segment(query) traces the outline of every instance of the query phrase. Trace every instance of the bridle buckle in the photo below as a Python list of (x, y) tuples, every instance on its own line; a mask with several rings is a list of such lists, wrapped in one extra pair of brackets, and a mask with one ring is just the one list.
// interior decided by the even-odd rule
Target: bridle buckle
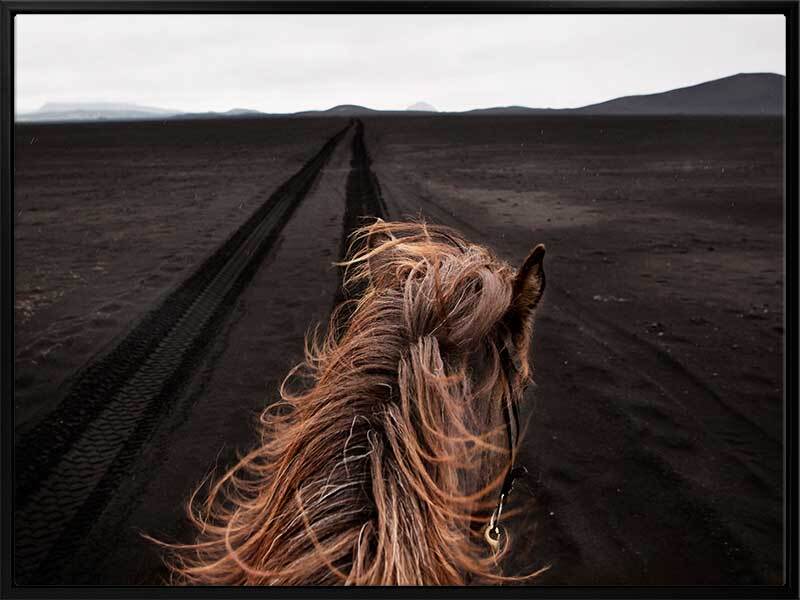
[(487, 543), (495, 552), (499, 549), (501, 533), (502, 529), (499, 523), (506, 499), (512, 490), (515, 479), (519, 478), (528, 473), (527, 468), (520, 465), (511, 469), (504, 483), (497, 506), (494, 510), (486, 527), (484, 533), (484, 538)]
[(493, 525), (489, 524), (486, 528), (484, 534), (484, 538), (487, 543), (495, 552), (499, 549), (501, 530), (497, 524)]

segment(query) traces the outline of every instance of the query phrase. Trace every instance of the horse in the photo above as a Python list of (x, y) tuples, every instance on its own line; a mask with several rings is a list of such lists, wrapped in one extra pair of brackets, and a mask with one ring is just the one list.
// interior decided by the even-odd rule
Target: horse
[(219, 477), (200, 484), (187, 503), (188, 518), (197, 536), (188, 544), (161, 542), (173, 584), (236, 585), (453, 585), (511, 582), (538, 575), (543, 569), (522, 577), (503, 575), (501, 565), (511, 546), (510, 534), (501, 523), (513, 484), (523, 469), (514, 464), (519, 444), (519, 403), (532, 377), (531, 345), (535, 314), (545, 287), (543, 244), (536, 245), (517, 270), (483, 246), (471, 243), (453, 228), (419, 222), (386, 222), (379, 219), (356, 230), (341, 269), (351, 297), (334, 309), (324, 336), (316, 328), (306, 336), (305, 361), (290, 370), (280, 387), (280, 399), (265, 408), (258, 420), (260, 442)]

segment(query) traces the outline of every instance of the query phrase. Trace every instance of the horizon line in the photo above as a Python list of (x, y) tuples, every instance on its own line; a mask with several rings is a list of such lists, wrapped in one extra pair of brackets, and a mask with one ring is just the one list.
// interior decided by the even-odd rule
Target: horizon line
[[(754, 72), (740, 72), (725, 76), (686, 85), (657, 92), (628, 94), (580, 106), (560, 107), (545, 107), (529, 106), (522, 104), (509, 104), (468, 108), (457, 110), (442, 110), (436, 109), (432, 111), (410, 109), (414, 105), (420, 103), (431, 104), (423, 100), (418, 100), (404, 108), (372, 108), (366, 105), (351, 103), (338, 104), (327, 108), (318, 108), (302, 109), (289, 112), (272, 112), (242, 107), (233, 107), (226, 110), (197, 110), (167, 109), (156, 106), (127, 101), (105, 100), (92, 100), (70, 101), (61, 100), (47, 101), (37, 109), (21, 112), (15, 109), (14, 117), (45, 114), (43, 110), (48, 104), (71, 104), (100, 105), (107, 104), (128, 105), (130, 110), (142, 109), (146, 111), (152, 110), (162, 112), (164, 117), (171, 117), (180, 115), (205, 114), (224, 114), (228, 112), (239, 111), (251, 112), (266, 115), (280, 115), (287, 116), (304, 113), (317, 112), (328, 112), (337, 108), (351, 106), (377, 112), (415, 112), (446, 113), (460, 113), (485, 110), (500, 109), (550, 110), (554, 111), (567, 110), (577, 110), (608, 102), (625, 98), (651, 96), (694, 87), (739, 76), (754, 75), (772, 75), (786, 79), (784, 74), (767, 71), (756, 71)], [(70, 109), (79, 112), (80, 108)], [(84, 109), (88, 111), (93, 109)]]

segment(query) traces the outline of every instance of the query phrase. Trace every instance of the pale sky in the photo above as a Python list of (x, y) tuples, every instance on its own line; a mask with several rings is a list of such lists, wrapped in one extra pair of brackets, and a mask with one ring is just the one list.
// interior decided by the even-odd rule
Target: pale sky
[(779, 15), (345, 15), (19, 15), (15, 18), (16, 112), (30, 112), (49, 102), (125, 102), (187, 111), (226, 110), (236, 107), (272, 112), (326, 109), (338, 104), (359, 104), (378, 109), (401, 109), (422, 100), (443, 111), (510, 105), (563, 108), (583, 106), (625, 95), (660, 92), (743, 72), (771, 72), (785, 75), (785, 20)]

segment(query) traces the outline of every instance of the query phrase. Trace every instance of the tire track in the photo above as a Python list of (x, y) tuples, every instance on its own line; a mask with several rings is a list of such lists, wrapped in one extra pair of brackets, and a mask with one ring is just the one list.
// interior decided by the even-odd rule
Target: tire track
[[(378, 180), (371, 168), (372, 162), (364, 140), (364, 126), (362, 121), (357, 120), (355, 133), (352, 143), (351, 169), (347, 180), (346, 201), (340, 250), (340, 260), (345, 260), (350, 248), (351, 234), (359, 227), (364, 225), (374, 218), (385, 218), (387, 211)], [(343, 285), (345, 267), (340, 267), (340, 283), (334, 299), (334, 308), (345, 301), (358, 298), (363, 292), (363, 285), (355, 286), (345, 289)], [(354, 307), (351, 303), (339, 312), (337, 320), (337, 332), (348, 321)]]
[[(725, 412), (730, 420), (740, 426), (749, 429), (759, 437), (765, 445), (778, 452), (782, 450), (783, 441), (777, 438), (744, 413), (726, 401), (706, 383), (686, 366), (670, 354), (653, 343), (619, 326), (602, 316), (596, 311), (572, 297), (571, 293), (555, 285), (554, 290), (559, 299), (560, 304), (570, 306), (572, 315), (592, 338), (610, 351), (616, 346), (616, 354), (623, 354), (622, 348), (635, 347), (642, 357), (648, 357), (648, 371), (641, 371), (640, 376), (657, 385), (666, 394), (678, 400), (682, 394), (692, 397), (704, 396)], [(720, 429), (717, 433), (721, 439), (731, 444), (737, 444), (729, 429)], [(697, 404), (692, 404), (692, 409), (697, 417)], [(705, 417), (712, 418), (719, 415), (703, 413)]]
[[(776, 556), (755, 556), (750, 548), (765, 546), (752, 539), (779, 537), (782, 527), (780, 513), (770, 514), (750, 502), (749, 498), (767, 495), (779, 503), (783, 481), (783, 443), (727, 402), (678, 359), (656, 345), (604, 318), (559, 287), (553, 286), (555, 302), (564, 308), (563, 313), (574, 321), (583, 335), (604, 349), (608, 355), (627, 362), (630, 374), (651, 385), (678, 410), (671, 416), (657, 409), (650, 418), (678, 431), (685, 421), (702, 421), (702, 439), (690, 439), (689, 444), (706, 447), (703, 458), (691, 457), (636, 440), (636, 451), (644, 463), (653, 466), (664, 480), (678, 482), (699, 492), (696, 497), (684, 494), (682, 502), (704, 518), (712, 532), (725, 531), (730, 541), (731, 562), (741, 577), (737, 581), (760, 582), (766, 569), (777, 573), (781, 568)], [(698, 468), (717, 473), (723, 488), (735, 484), (743, 487), (747, 493), (726, 499), (724, 512), (709, 494)], [(625, 403), (615, 403), (612, 409), (632, 427), (636, 416)]]
[[(727, 402), (690, 369), (674, 357), (654, 344), (609, 321), (591, 307), (576, 300), (571, 294), (555, 283), (547, 289), (558, 298), (557, 303), (566, 308), (572, 319), (578, 323), (586, 334), (602, 346), (617, 355), (624, 356), (631, 348), (648, 362), (648, 370), (637, 372), (643, 379), (655, 385), (682, 406), (686, 406), (682, 396), (693, 398), (700, 396), (709, 399), (709, 403), (723, 410), (732, 423), (751, 431), (759, 438), (770, 453), (781, 453), (784, 441), (776, 438), (748, 416)], [(473, 233), (477, 239), (487, 240), (486, 234), (466, 220), (459, 217), (431, 198), (426, 197), (424, 202), (434, 208), (441, 222), (455, 221), (460, 227)], [(724, 443), (735, 447), (738, 443), (734, 432), (715, 421), (711, 421), (712, 432)], [(719, 418), (718, 414), (710, 412), (703, 415), (710, 419)], [(697, 416), (697, 402), (688, 407)]]
[[(609, 355), (625, 361), (630, 365), (630, 373), (652, 386), (677, 409), (673, 417), (661, 412), (654, 413), (653, 418), (663, 420), (668, 426), (679, 428), (683, 421), (702, 421), (703, 440), (695, 440), (691, 442), (714, 448), (714, 470), (747, 486), (750, 495), (770, 494), (780, 498), (783, 479), (782, 468), (783, 443), (746, 415), (727, 402), (689, 368), (665, 350), (610, 321), (574, 298), (560, 286), (554, 285), (550, 291), (554, 292), (555, 303), (565, 308), (565, 313), (579, 326), (581, 333), (603, 348)], [(663, 458), (677, 474), (691, 471), (686, 458), (677, 453)], [(759, 520), (760, 516), (742, 503), (743, 523), (752, 523)], [(619, 410), (631, 419), (630, 409), (620, 405)], [(689, 481), (696, 479), (686, 475), (679, 475)], [(705, 398), (706, 402), (698, 402), (697, 398)]]
[(163, 413), (174, 402), (228, 312), (300, 202), (304, 198), (350, 125), (331, 138), (296, 174), (284, 183), (237, 231), (156, 309), (148, 314), (114, 349), (79, 373), (65, 399), (48, 419), (29, 432), (16, 447), (16, 464), (21, 465), (16, 479), (15, 504), (16, 575), (19, 582), (30, 580), (44, 584), (58, 572), (58, 565), (69, 556), (102, 510)]
[[(629, 361), (631, 374), (650, 384), (682, 409), (681, 418), (701, 419), (705, 425), (702, 429), (706, 434), (705, 443), (713, 442), (712, 458), (702, 458), (703, 464), (729, 477), (738, 479), (743, 470), (754, 493), (763, 493), (763, 489), (775, 489), (775, 480), (781, 480), (780, 471), (783, 443), (723, 399), (684, 364), (657, 346), (609, 321), (592, 308), (581, 303), (556, 284), (548, 285), (550, 304), (558, 306), (565, 316), (578, 325), (582, 334), (610, 354), (623, 359), (634, 353), (647, 365), (646, 369), (633, 368), (634, 361)], [(670, 483), (677, 490), (683, 487), (700, 489), (695, 479), (688, 473), (679, 454), (662, 453), (638, 440), (631, 439), (631, 444), (636, 446), (638, 455), (655, 470), (660, 480)], [(727, 538), (731, 546), (748, 547), (743, 541), (748, 534), (733, 525), (712, 501), (696, 499), (704, 497), (703, 492), (695, 496), (682, 491), (676, 491), (676, 500), (685, 506), (691, 506), (694, 513), (702, 516), (719, 539)], [(476, 241), (491, 242), (486, 233), (426, 195), (424, 199), (429, 217), (444, 224), (455, 223), (465, 231), (471, 233)], [(750, 550), (739, 549), (734, 565), (752, 577), (751, 565), (757, 562)], [(759, 518), (743, 500), (737, 504), (736, 513), (746, 525)], [(628, 423), (632, 423), (633, 416), (627, 407), (614, 405), (615, 412)], [(391, 194), (401, 214), (411, 214), (404, 200)], [(742, 447), (741, 439), (759, 440), (750, 448)], [(749, 462), (757, 455), (768, 458), (758, 460), (759, 469)], [(752, 433), (754, 437), (740, 434), (742, 430)], [(769, 465), (778, 465), (772, 470)]]

